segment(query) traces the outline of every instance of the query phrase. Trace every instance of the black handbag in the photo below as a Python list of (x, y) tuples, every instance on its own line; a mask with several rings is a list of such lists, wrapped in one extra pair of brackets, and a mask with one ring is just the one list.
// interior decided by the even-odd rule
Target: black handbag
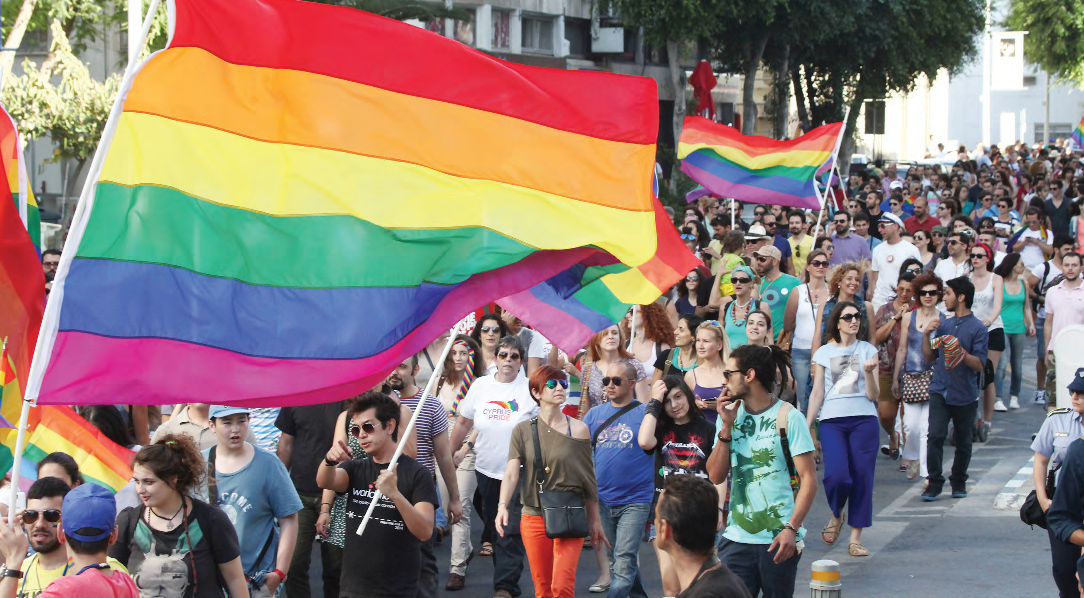
[[(1019, 515), (1023, 523), (1034, 526), (1038, 526), (1044, 529), (1048, 529), (1046, 516), (1038, 500), (1036, 491), (1032, 490), (1026, 498), (1020, 508)], [(1052, 500), (1055, 490), (1056, 471), (1062, 466), (1059, 462), (1059, 465), (1048, 472), (1046, 482), (1047, 497)]]
[(531, 420), (535, 457), (535, 480), (538, 490), (539, 503), (541, 507), (546, 535), (549, 539), (570, 538), (584, 538), (589, 535), (585, 502), (581, 493), (576, 491), (543, 490), (546, 471), (540, 445), (537, 417)]

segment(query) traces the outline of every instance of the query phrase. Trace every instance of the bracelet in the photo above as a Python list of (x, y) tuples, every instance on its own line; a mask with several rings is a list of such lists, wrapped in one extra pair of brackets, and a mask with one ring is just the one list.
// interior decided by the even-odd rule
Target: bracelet
[(287, 577), (287, 574), (281, 571), (280, 569), (276, 568), (270, 573), (274, 573), (277, 574), (280, 578), (280, 583), (286, 582), (285, 581)]
[(10, 569), (5, 566), (0, 571), (0, 577), (9, 577), (19, 579), (23, 577), (22, 571), (18, 569)]
[(324, 463), (329, 467), (335, 467), (339, 464), (338, 463), (327, 458), (325, 458)]
[(798, 534), (798, 530), (794, 525), (789, 522), (788, 522), (784, 524), (784, 529), (790, 529), (795, 535), (796, 537)]
[(333, 503), (329, 502), (322, 502), (321, 505), (322, 506), (326, 505), (329, 506), (333, 506)]
[(721, 442), (725, 443), (729, 443), (733, 440), (732, 439), (731, 437), (723, 437), (721, 432), (717, 435), (717, 439)]
[(498, 507), (505, 506), (507, 506), (508, 503), (504, 502), (498, 502)]

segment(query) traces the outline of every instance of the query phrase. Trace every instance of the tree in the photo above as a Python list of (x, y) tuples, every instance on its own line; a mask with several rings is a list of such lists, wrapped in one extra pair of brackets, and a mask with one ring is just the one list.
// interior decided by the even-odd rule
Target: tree
[[(713, 32), (717, 22), (711, 0), (603, 0), (600, 5), (601, 11), (617, 8), (626, 27), (642, 28), (644, 41), (656, 47), (665, 47), (667, 52), (670, 82), (675, 97), (672, 124), (675, 146), (680, 138), (686, 112), (685, 75), (679, 63), (680, 49), (685, 42), (701, 40)], [(670, 191), (677, 193), (679, 178), (674, 170), (670, 182)]]
[[(120, 76), (115, 75), (100, 83), (91, 76), (86, 64), (82, 63), (73, 53), (61, 23), (57, 19), (50, 28), (54, 37), (50, 51), (53, 60), (43, 69), (28, 60), (23, 62), (24, 73), (3, 88), (2, 101), (9, 110), (19, 129), (27, 139), (49, 138), (55, 145), (54, 155), (49, 160), (56, 162), (66, 159), (75, 161), (75, 168), (69, 174), (63, 200), (68, 205), (83, 168), (96, 149), (119, 86)], [(73, 211), (65, 210), (70, 217)], [(58, 77), (59, 83), (51, 82)]]
[(885, 98), (889, 94), (910, 92), (921, 75), (932, 81), (943, 69), (951, 75), (960, 71), (976, 53), (976, 42), (984, 24), (984, 2), (980, 0), (857, 0), (846, 18), (834, 21), (830, 35), (814, 42), (793, 44), (791, 50), (791, 81), (800, 81), (811, 124), (841, 120), (846, 105), (851, 108), (840, 156), (841, 170), (845, 171), (854, 143), (852, 138), (863, 101)]
[(321, 3), (350, 7), (398, 20), (408, 20), (412, 19), (423, 20), (446, 18), (469, 21), (471, 17), (470, 13), (463, 10), (451, 8), (441, 3), (432, 2), (423, 0), (314, 0)]
[(1005, 24), (1011, 30), (1029, 32), (1025, 37), (1025, 58), (1056, 78), (1072, 82), (1079, 86), (1084, 86), (1084, 0), (1011, 0), (1010, 11)]

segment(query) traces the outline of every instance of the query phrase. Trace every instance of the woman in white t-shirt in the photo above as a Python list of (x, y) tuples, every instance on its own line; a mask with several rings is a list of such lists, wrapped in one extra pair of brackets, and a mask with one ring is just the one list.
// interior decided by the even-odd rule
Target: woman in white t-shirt
[(862, 317), (858, 306), (849, 300), (837, 304), (828, 319), (826, 338), (832, 341), (820, 347), (813, 356), (813, 388), (810, 397), (807, 419), (811, 427), (819, 418), (824, 470), (824, 490), (833, 515), (822, 531), (822, 540), (829, 545), (836, 543), (846, 518), (842, 510), (846, 504), (851, 526), (848, 553), (852, 556), (868, 556), (868, 551), (861, 543), (861, 531), (872, 524), (873, 482), (880, 427), (876, 403), (879, 393), (877, 348), (871, 344), (857, 339)]
[[(476, 379), (460, 404), (450, 446), (460, 446), (472, 430), (477, 430), (478, 435), (473, 447), (475, 454), (475, 472), (482, 504), (482, 516), (485, 521), (496, 520), (502, 479), (507, 465), (510, 440), (516, 424), (537, 414), (539, 407), (530, 396), (527, 377), (521, 371), (526, 352), (517, 336), (505, 336), (498, 341), (496, 347), (496, 373)], [(523, 566), (524, 548), (519, 535), (508, 534), (495, 539), (495, 557), (510, 564), (494, 571), (494, 589), (507, 591), (513, 595), (519, 595), (518, 576), (498, 576), (501, 571), (521, 571)], [(463, 459), (458, 451), (453, 457), (457, 467)], [(518, 496), (514, 496), (510, 504), (518, 504)], [(515, 516), (518, 524), (518, 512)]]

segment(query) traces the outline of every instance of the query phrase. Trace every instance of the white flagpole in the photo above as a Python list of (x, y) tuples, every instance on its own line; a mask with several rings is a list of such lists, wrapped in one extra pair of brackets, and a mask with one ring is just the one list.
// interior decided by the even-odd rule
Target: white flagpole
[[(831, 176), (829, 176), (829, 184), (826, 188), (825, 193), (821, 194), (819, 190), (819, 185), (815, 182), (814, 187), (820, 201), (820, 211), (813, 230), (813, 239), (815, 245), (820, 224), (820, 220), (824, 213), (827, 197), (830, 191)], [(839, 173), (837, 157), (843, 137), (846, 133), (846, 128), (849, 117), (850, 106), (847, 106), (844, 113), (841, 130), (830, 158), (833, 162), (834, 167)], [(840, 180), (842, 184), (841, 176)]]
[[(434, 370), (427, 384), (420, 400), (407, 426), (401, 431), (398, 445), (388, 465), (388, 469), (392, 468), (402, 454), (407, 440), (413, 430), (427, 398), (431, 395), (437, 382), (442, 375), (444, 364), (460, 330), (461, 322), (451, 329), (447, 341), (439, 359), (434, 365)], [(357, 535), (362, 535), (375, 508), (382, 496), (381, 492), (377, 489), (357, 531)]]
[(731, 226), (731, 230), (733, 230), (735, 223), (735, 202), (734, 198), (730, 198), (730, 204)]
[[(93, 204), (96, 184), (101, 172), (105, 156), (110, 146), (125, 99), (139, 66), (129, 61), (126, 68), (102, 135), (92, 160), (69, 231), (68, 240), (64, 248), (44, 315), (31, 364), (27, 387), (25, 391), (15, 447), (9, 506), (9, 522), (13, 525), (23, 451), (25, 447), (25, 436), (30, 407), (36, 403), (55, 340), (59, 324), (59, 311), (63, 303), (65, 279), (86, 227), (86, 218)], [(129, 37), (129, 44), (141, 52), (161, 0), (152, 0), (138, 36), (134, 41)]]

